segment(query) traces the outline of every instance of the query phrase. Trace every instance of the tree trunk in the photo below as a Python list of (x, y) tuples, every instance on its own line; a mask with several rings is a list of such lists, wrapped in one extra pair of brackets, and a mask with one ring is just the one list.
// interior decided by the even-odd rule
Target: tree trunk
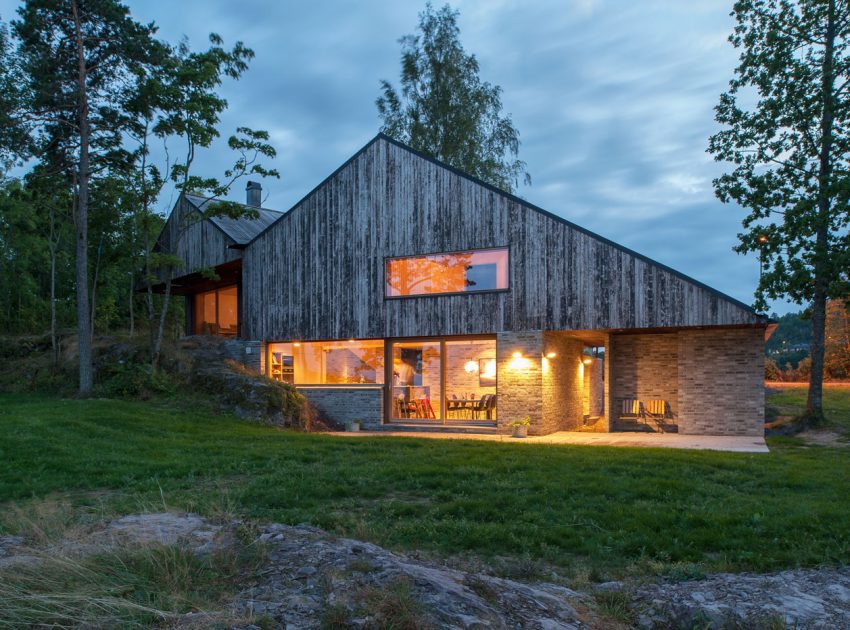
[(164, 333), (164, 329), (168, 311), (170, 299), (171, 281), (171, 269), (167, 269), (166, 283), (161, 306), (160, 316), (153, 348), (151, 366), (153, 373), (158, 370), (161, 353), (161, 349)]
[(75, 31), (78, 60), (79, 135), (80, 139), (77, 191), (75, 207), (76, 255), (76, 283), (77, 321), (79, 356), (79, 395), (86, 395), (91, 392), (93, 381), (88, 285), (88, 202), (90, 171), (89, 154), (89, 117), (87, 94), (87, 70), (85, 60), (85, 52), (77, 1), (72, 0), (71, 5), (75, 23)]
[(128, 273), (130, 280), (128, 307), (129, 305), (129, 336), (131, 339), (134, 335), (134, 288), (134, 276), (132, 272)]
[(818, 424), (824, 420), (822, 397), (823, 385), (825, 329), (827, 292), (826, 279), (830, 263), (828, 249), (828, 235), (832, 188), (832, 154), (835, 91), (834, 86), (834, 50), (836, 34), (835, 0), (829, 0), (823, 61), (821, 135), (819, 162), (818, 197), (818, 208), (815, 249), (813, 259), (814, 291), (812, 305), (811, 369), (808, 396), (804, 416), (807, 423)]
[(90, 334), (93, 340), (95, 329), (97, 293), (102, 254), (102, 249), (103, 235), (102, 233), (98, 243), (98, 247), (90, 293), (91, 293), (90, 322)]
[(54, 370), (58, 367), (59, 359), (59, 345), (57, 335), (56, 300), (55, 280), (56, 278), (56, 253), (58, 245), (58, 240), (55, 235), (55, 209), (51, 207), (49, 213), (49, 236), (48, 243), (50, 259), (50, 286), (51, 342), (53, 366)]

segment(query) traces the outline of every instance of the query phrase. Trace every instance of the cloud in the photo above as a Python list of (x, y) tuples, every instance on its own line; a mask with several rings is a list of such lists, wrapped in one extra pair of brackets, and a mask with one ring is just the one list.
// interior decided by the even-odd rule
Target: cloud
[[(521, 155), (533, 177), (533, 186), (519, 190), (522, 197), (750, 303), (758, 274), (757, 260), (732, 253), (743, 210), (717, 202), (710, 183), (722, 170), (706, 153), (707, 139), (717, 129), (712, 111), (736, 64), (737, 53), (726, 40), (733, 27), (727, 3), (710, 0), (624, 2), (620, 0), (456, 0), (464, 46), (478, 57), (483, 78), (503, 87), (503, 103), (522, 135)], [(243, 79), (222, 86), (231, 107), (223, 118), (224, 139), (239, 124), (269, 130), (279, 152), (275, 165), (283, 179), (266, 183), (270, 207), (288, 208), (378, 132), (379, 122), (374, 103), (380, 78), (397, 82), (399, 71), (399, 36), (413, 32), (424, 3), (369, 0), (300, 3), (253, 0), (128, 0), (132, 11), (141, 20), (157, 20), (163, 37), (173, 41), (186, 34), (194, 46), (203, 46), (208, 31), (219, 32), (228, 44), (242, 40), (258, 54)], [(223, 171), (230, 159), (223, 139), (199, 157), (198, 167), (213, 174)], [(10, 16), (16, 3), (0, 0), (0, 15)]]

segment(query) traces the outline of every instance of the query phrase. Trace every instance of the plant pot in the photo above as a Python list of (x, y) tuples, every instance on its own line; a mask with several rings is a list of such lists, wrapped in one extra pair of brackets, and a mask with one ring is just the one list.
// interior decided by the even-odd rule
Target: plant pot
[(528, 425), (522, 425), (520, 426), (516, 426), (512, 427), (512, 437), (517, 438), (523, 438), (527, 437), (528, 433)]
[(350, 432), (359, 432), (361, 427), (361, 425), (359, 421), (352, 421), (354, 422), (350, 422), (347, 426), (347, 430)]

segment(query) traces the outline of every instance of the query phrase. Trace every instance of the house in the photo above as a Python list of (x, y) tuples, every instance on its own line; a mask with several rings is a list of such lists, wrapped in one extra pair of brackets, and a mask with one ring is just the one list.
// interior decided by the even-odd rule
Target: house
[[(174, 293), (186, 295), (189, 333), (227, 334), (241, 340), (245, 362), (273, 378), (294, 384), (326, 418), (340, 422), (358, 419), (371, 429), (396, 424), (499, 431), (518, 419), (530, 417), (532, 435), (562, 430), (675, 430), (687, 434), (762, 435), (764, 415), (764, 342), (770, 321), (744, 304), (674, 270), (426, 156), (386, 136), (379, 134), (286, 213), (261, 209), (254, 221), (203, 218), (204, 198), (182, 195), (161, 235), (160, 247), (173, 249), (185, 263), (174, 279)], [(248, 183), (248, 205), (260, 207), (260, 185)], [(179, 237), (178, 223), (189, 214), (198, 217)], [(215, 268), (217, 280), (198, 270)]]

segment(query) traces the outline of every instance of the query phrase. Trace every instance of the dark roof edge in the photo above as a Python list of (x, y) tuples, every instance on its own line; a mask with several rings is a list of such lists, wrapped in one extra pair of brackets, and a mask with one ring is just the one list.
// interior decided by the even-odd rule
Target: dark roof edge
[(435, 158), (421, 152), (379, 131), (378, 134), (304, 196), (300, 200), (246, 244), (246, 247), (262, 236), (297, 207), (379, 140), (384, 140), (421, 158), (485, 188), (527, 208), (566, 225), (571, 228), (670, 273), (719, 297), (732, 303), (766, 322), (768, 321), (768, 315), (759, 313), (749, 305), (677, 270), (592, 231), (531, 203), (515, 195), (477, 178)]
[(246, 248), (272, 228), (292, 211), (306, 200), (351, 163), (366, 151), (370, 147), (380, 139), (386, 139), (385, 134), (379, 133), (348, 159), (294, 204), (286, 211), (260, 232), (246, 244)]

